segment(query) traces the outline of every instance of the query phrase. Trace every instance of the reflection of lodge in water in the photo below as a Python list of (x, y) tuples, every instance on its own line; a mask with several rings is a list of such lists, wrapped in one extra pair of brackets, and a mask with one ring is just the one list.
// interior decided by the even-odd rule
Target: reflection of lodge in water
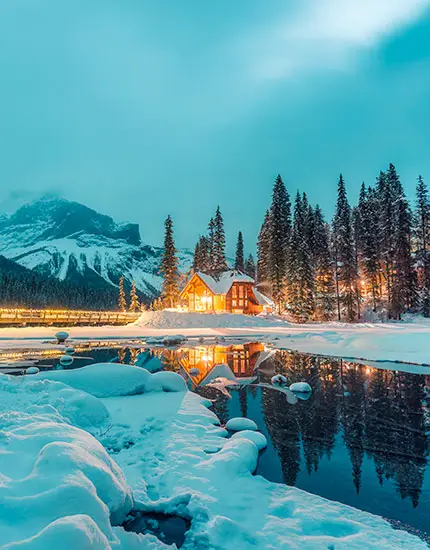
[(214, 367), (227, 364), (236, 378), (248, 378), (254, 376), (254, 370), (264, 349), (264, 344), (252, 342), (248, 343), (226, 346), (217, 345), (213, 346), (201, 346), (193, 348), (182, 348), (180, 351), (179, 362), (181, 366), (187, 373), (190, 377), (195, 385), (202, 384), (211, 373), (215, 374)]

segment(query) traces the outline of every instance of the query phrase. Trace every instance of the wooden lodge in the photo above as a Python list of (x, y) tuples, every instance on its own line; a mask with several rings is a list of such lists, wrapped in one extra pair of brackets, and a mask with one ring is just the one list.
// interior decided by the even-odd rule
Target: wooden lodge
[(217, 278), (202, 272), (195, 272), (187, 282), (180, 296), (181, 303), (191, 312), (207, 312), (220, 313), (225, 312), (251, 314), (255, 315), (267, 311), (273, 311), (273, 302), (256, 289), (254, 279), (244, 274), (234, 270), (230, 270), (223, 273)]

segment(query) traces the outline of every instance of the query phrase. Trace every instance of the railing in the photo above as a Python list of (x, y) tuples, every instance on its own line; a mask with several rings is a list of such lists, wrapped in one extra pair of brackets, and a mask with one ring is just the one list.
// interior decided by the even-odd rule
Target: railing
[(11, 326), (16, 325), (24, 326), (29, 325), (59, 325), (63, 326), (80, 325), (124, 325), (135, 321), (140, 317), (140, 312), (102, 311), (68, 310), (49, 310), (27, 309), (18, 309), (0, 308), (0, 325), (7, 325)]

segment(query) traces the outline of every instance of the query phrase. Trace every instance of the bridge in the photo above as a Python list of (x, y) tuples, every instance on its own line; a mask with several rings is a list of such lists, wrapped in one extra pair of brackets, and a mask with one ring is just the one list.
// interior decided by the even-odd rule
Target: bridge
[(0, 326), (21, 326), (36, 325), (41, 326), (45, 325), (50, 326), (97, 325), (125, 325), (135, 321), (140, 317), (141, 312), (103, 311), (71, 310), (35, 309), (22, 309), (0, 308)]

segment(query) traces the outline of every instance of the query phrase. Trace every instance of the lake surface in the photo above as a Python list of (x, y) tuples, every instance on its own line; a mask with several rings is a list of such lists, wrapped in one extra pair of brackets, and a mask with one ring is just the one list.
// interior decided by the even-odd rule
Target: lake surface
[[(265, 349), (261, 343), (243, 343), (234, 346), (220, 345), (207, 346), (201, 345), (189, 348), (151, 350), (133, 347), (84, 350), (77, 353), (73, 367), (96, 362), (117, 361), (139, 365), (153, 371), (164, 369), (173, 370), (182, 374), (190, 388), (214, 400), (213, 408), (223, 424), (231, 417), (245, 416), (254, 420), (268, 439), (268, 447), (260, 455), (257, 473), (272, 481), (292, 485), (312, 493), (380, 515), (395, 522), (399, 522), (430, 536), (430, 478), (428, 464), (429, 449), (428, 436), (430, 426), (429, 403), (430, 376), (376, 368), (347, 361)], [(308, 400), (296, 399), (293, 394), (287, 394), (270, 386), (270, 378), (277, 373), (285, 374), (289, 383), (306, 380), (314, 390)], [(223, 393), (213, 387), (218, 375), (226, 375), (243, 385), (230, 388)], [(230, 369), (219, 371), (218, 364), (226, 364)], [(55, 363), (51, 358), (39, 363)]]

